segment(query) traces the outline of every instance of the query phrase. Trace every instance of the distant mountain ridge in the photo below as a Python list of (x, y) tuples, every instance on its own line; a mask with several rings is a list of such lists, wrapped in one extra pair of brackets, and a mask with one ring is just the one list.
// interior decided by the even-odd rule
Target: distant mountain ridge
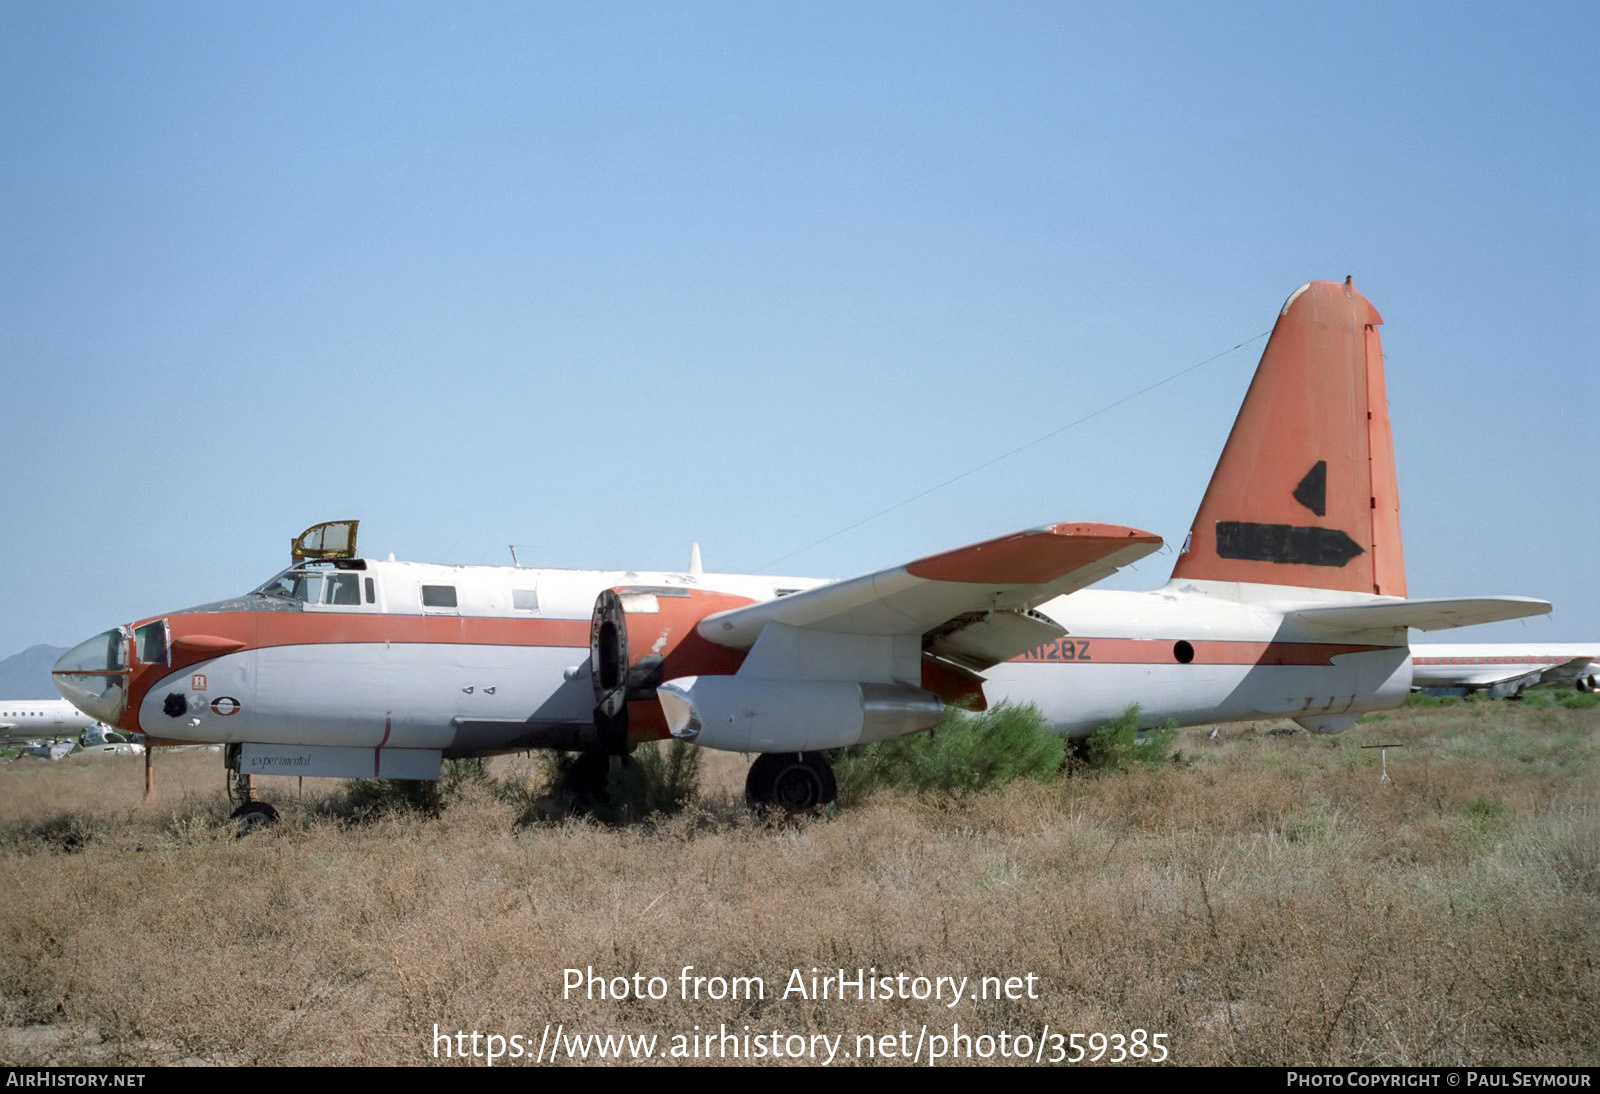
[(60, 699), (61, 695), (54, 686), (51, 676), (51, 667), (68, 648), (40, 644), (0, 661), (0, 699)]

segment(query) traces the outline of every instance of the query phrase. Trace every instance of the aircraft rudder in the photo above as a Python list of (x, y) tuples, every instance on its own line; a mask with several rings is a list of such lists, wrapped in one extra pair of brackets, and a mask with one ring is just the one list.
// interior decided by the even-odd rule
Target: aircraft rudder
[(1384, 388), (1379, 313), (1348, 279), (1343, 283), (1323, 281), (1305, 284), (1285, 301), (1173, 573), (1173, 578), (1292, 586), (1396, 596), (1405, 595), (1392, 443)]

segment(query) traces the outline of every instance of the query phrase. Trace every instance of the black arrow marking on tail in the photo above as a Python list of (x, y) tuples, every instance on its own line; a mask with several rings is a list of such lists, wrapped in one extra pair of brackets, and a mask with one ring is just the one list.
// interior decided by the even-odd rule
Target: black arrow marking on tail
[(1301, 504), (1321, 518), (1326, 512), (1326, 460), (1319, 460), (1305, 475), (1294, 490), (1293, 497)]
[(1220, 558), (1277, 563), (1342, 567), (1365, 550), (1340, 529), (1243, 522), (1219, 521), (1216, 525), (1216, 551)]

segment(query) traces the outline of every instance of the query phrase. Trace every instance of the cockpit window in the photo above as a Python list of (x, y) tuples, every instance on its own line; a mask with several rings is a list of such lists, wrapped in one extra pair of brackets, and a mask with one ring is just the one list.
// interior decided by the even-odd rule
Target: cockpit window
[(326, 602), (331, 605), (357, 605), (361, 603), (358, 575), (349, 573), (330, 574), (326, 583)]
[(140, 627), (135, 630), (135, 653), (138, 661), (145, 664), (165, 664), (167, 660), (167, 643), (166, 626), (164, 621), (157, 621)]
[(360, 574), (304, 566), (284, 571), (253, 591), (255, 595), (297, 601), (310, 605), (359, 606), (361, 602)]
[[(254, 591), (256, 595), (268, 596), (291, 600), (307, 601), (308, 586), (306, 582), (307, 575), (302, 571), (289, 570), (278, 575)], [(316, 590), (320, 597), (320, 575), (316, 575), (318, 583)]]

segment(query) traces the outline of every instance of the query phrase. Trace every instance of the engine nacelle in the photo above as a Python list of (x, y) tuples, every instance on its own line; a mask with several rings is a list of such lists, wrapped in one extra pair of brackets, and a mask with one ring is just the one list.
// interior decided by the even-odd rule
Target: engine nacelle
[(935, 694), (909, 685), (830, 681), (777, 680), (731, 676), (685, 676), (661, 683), (656, 691), (672, 735), (714, 749), (755, 753), (816, 751), (893, 738), (935, 726), (943, 716), (943, 704)]

